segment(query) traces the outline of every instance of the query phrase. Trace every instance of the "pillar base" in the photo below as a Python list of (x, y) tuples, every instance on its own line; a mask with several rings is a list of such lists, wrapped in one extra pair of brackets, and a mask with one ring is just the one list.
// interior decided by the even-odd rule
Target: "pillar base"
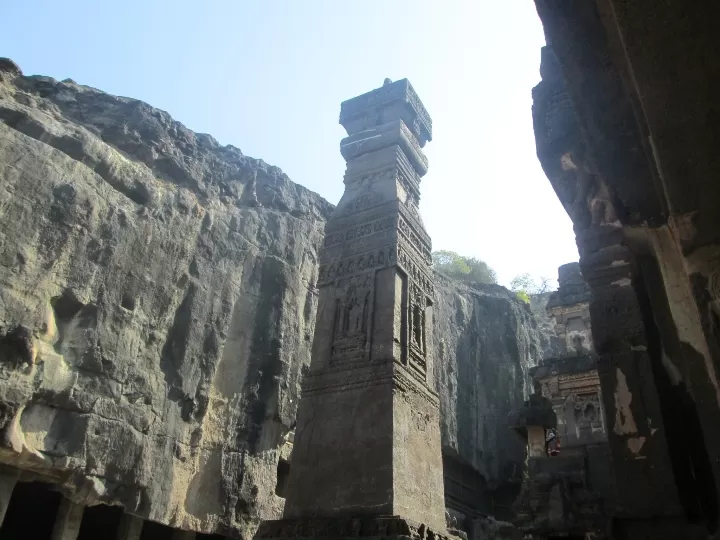
[(459, 540), (446, 531), (433, 531), (425, 525), (408, 520), (398, 516), (380, 516), (378, 517), (343, 517), (321, 518), (299, 518), (263, 521), (257, 531), (254, 540), (307, 540), (320, 538), (328, 540), (360, 539), (367, 540), (434, 540)]

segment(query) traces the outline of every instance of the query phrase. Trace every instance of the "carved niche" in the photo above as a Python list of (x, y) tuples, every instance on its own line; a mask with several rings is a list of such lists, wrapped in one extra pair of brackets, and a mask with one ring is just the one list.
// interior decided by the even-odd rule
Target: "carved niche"
[(598, 393), (588, 393), (586, 394), (575, 394), (571, 396), (574, 403), (574, 417), (575, 425), (580, 428), (601, 429), (603, 428), (602, 416), (600, 410), (601, 405)]
[(407, 325), (406, 331), (408, 347), (408, 362), (411, 367), (425, 378), (427, 367), (427, 320), (426, 312), (430, 304), (423, 289), (411, 280), (408, 280)]
[(369, 327), (371, 318), (374, 272), (368, 272), (338, 281), (336, 289), (331, 361), (352, 361), (365, 359), (369, 348)]

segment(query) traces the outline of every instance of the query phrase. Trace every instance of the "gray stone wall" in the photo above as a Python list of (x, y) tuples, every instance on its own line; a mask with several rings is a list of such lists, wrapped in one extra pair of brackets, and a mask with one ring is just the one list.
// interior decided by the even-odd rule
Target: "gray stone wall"
[(319, 196), (289, 181), (280, 170), (219, 144), (209, 136), (192, 133), (165, 113), (136, 100), (120, 98), (69, 82), (63, 84), (44, 77), (11, 77), (6, 72), (0, 82), (0, 388), (0, 459), (64, 485), (66, 494), (79, 503), (121, 503), (132, 513), (189, 530), (223, 531), (231, 527), (251, 532), (255, 518), (278, 515), (284, 501), (274, 494), (278, 446), (294, 421), (301, 369), (309, 360), (316, 304), (317, 255), (330, 205)]
[(470, 287), (436, 273), (435, 333), (437, 381), (441, 402), (443, 446), (454, 450), (481, 473), (490, 489), (507, 480), (520, 481), (525, 454), (525, 442), (508, 428), (507, 414), (522, 405), (531, 392), (529, 369), (542, 359), (549, 339), (545, 329), (538, 324), (529, 306), (516, 298), (514, 294), (501, 286), (480, 284)]

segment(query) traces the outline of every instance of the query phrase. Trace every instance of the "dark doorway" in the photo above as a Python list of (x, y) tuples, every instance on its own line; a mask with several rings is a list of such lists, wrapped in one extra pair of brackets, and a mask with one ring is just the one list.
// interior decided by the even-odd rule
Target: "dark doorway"
[(117, 534), (118, 528), (123, 515), (123, 508), (115, 506), (97, 505), (90, 507), (86, 507), (84, 512), (78, 537), (78, 540), (97, 540), (103, 538), (113, 539)]
[(286, 496), (286, 490), (290, 472), (290, 464), (287, 460), (280, 458), (278, 462), (277, 469), (277, 481), (275, 490), (275, 494), (280, 497), (285, 498)]
[(0, 540), (48, 540), (52, 532), (61, 498), (60, 493), (50, 490), (51, 485), (37, 482), (18, 482), (15, 487), (0, 532)]
[(174, 529), (165, 525), (150, 521), (145, 521), (141, 535), (140, 540), (172, 540), (172, 537)]

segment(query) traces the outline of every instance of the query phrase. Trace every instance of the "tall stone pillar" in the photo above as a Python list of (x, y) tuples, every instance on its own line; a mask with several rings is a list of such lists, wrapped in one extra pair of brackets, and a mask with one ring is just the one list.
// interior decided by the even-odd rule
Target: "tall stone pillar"
[[(597, 154), (587, 147), (585, 136), (588, 132), (581, 129), (557, 59), (551, 50), (545, 46), (541, 63), (542, 82), (533, 89), (533, 114), (538, 156), (545, 172), (574, 224), (582, 272), (591, 290), (590, 313), (612, 465), (613, 502), (605, 508), (612, 514), (615, 538), (691, 539), (709, 537), (697, 515), (707, 511), (702, 507), (715, 497), (704, 480), (712, 480), (711, 468), (693, 451), (704, 450), (704, 444), (692, 444), (691, 436), (701, 433), (696, 408), (687, 405), (686, 395), (673, 387), (672, 380), (678, 373), (672, 362), (678, 331), (662, 303), (668, 299), (650, 293), (662, 291), (662, 277), (647, 238), (646, 227), (626, 225), (628, 209), (622, 205), (622, 198), (608, 188), (608, 177), (617, 188), (618, 179), (602, 173), (597, 164)], [(613, 146), (620, 148), (639, 148), (626, 141)], [(600, 94), (607, 96), (620, 95), (609, 90)], [(622, 123), (624, 129), (630, 135), (629, 123)], [(606, 63), (602, 63), (600, 72), (605, 73)]]
[(304, 537), (380, 536), (406, 535), (421, 523), (437, 532), (445, 531), (443, 484), (438, 398), (433, 389), (431, 341), (433, 294), (431, 244), (418, 212), (420, 178), (427, 172), (427, 160), (421, 148), (431, 137), (431, 120), (408, 80), (386, 81), (382, 87), (342, 103), (340, 121), (349, 135), (341, 143), (341, 152), (347, 163), (344, 194), (327, 226), (318, 279), (319, 301), (311, 364), (304, 379), (283, 521), (263, 522), (256, 538)]
[(59, 506), (55, 522), (51, 536), (51, 540), (76, 540), (79, 533), (85, 507), (74, 503), (68, 499), (63, 498)]

